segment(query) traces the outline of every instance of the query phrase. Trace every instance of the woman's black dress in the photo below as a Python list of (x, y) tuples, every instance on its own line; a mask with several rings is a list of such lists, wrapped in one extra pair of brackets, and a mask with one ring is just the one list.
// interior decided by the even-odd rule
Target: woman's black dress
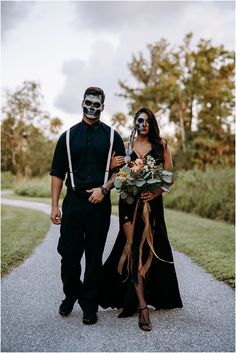
[[(142, 212), (142, 203), (138, 208), (134, 230), (132, 249), (132, 272), (128, 275), (126, 263), (124, 264), (123, 269), (122, 276), (118, 273), (117, 268), (118, 264), (126, 243), (126, 236), (123, 230), (123, 225), (128, 218), (132, 222), (134, 213), (135, 203), (129, 205), (120, 198), (119, 205), (119, 217), (120, 229), (112, 251), (110, 255), (104, 264), (102, 270), (99, 305), (105, 308), (122, 308), (128, 312), (136, 312), (138, 305), (134, 284), (137, 283), (137, 275), (139, 248), (144, 226), (144, 223), (141, 216)], [(146, 274), (144, 281), (144, 294), (146, 302), (157, 309), (171, 309), (183, 306), (180, 295), (178, 285), (174, 264), (164, 262), (153, 256), (150, 268)], [(150, 223), (152, 227), (153, 239), (153, 244), (156, 254), (162, 259), (169, 261), (173, 261), (172, 253), (168, 238), (164, 217), (162, 194), (149, 202), (151, 208), (150, 217)], [(156, 144), (148, 154), (155, 158), (157, 163), (163, 163), (163, 152), (160, 145)], [(143, 264), (147, 259), (150, 249), (145, 241), (143, 248)], [(131, 156), (132, 160), (138, 158), (134, 151)]]

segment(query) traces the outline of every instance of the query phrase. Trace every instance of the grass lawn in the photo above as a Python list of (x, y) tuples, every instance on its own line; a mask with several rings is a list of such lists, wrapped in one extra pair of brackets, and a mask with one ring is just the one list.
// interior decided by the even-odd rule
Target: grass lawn
[(234, 261), (235, 255), (234, 226), (224, 222), (211, 220), (194, 215), (168, 209), (165, 211), (168, 233), (171, 244), (175, 249), (191, 257), (193, 261), (203, 267), (207, 272), (212, 274), (219, 280), (221, 280), (233, 287), (235, 286), (235, 265)]
[[(234, 264), (235, 249), (234, 236), (234, 226), (224, 222), (211, 220), (196, 215), (168, 209), (165, 209), (165, 218), (167, 226), (169, 239), (173, 248), (191, 257), (193, 261), (203, 267), (207, 272), (212, 274), (219, 280), (221, 280), (233, 287), (235, 286)], [(113, 214), (118, 214), (118, 207), (113, 205)]]
[(42, 241), (48, 230), (50, 225), (49, 216), (41, 212), (24, 208), (15, 207), (2, 205), (2, 241), (1, 245), (2, 257), (1, 266), (2, 276), (4, 276), (21, 263), (30, 255), (38, 244)]

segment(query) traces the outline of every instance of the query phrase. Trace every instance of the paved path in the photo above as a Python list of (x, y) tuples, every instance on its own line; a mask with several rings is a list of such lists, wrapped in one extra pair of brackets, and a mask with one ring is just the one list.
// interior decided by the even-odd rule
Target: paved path
[[(187, 256), (174, 251), (175, 264), (184, 306), (182, 309), (151, 311), (150, 313), (153, 326), (153, 330), (147, 333), (140, 330), (137, 324), (137, 316), (125, 319), (117, 319), (117, 310), (100, 310), (99, 315), (99, 320), (96, 325), (88, 326), (81, 324), (82, 314), (80, 307), (76, 304), (71, 316), (64, 318), (59, 316), (58, 308), (63, 296), (60, 279), (60, 258), (56, 251), (56, 247), (59, 234), (59, 226), (52, 225), (44, 241), (25, 262), (2, 280), (2, 352), (138, 352), (142, 351), (169, 352), (234, 352), (234, 291), (224, 283), (216, 280), (195, 264)], [(118, 229), (117, 217), (113, 217), (104, 254), (104, 261), (110, 251)], [(48, 204), (43, 207), (41, 203), (1, 199), (3, 203), (34, 208), (38, 205), (41, 211), (49, 212)]]

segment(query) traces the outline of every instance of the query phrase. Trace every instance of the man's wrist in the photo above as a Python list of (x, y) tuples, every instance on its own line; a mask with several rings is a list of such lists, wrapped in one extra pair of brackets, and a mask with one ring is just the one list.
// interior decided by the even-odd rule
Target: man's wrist
[(58, 208), (59, 207), (58, 204), (54, 205), (53, 203), (51, 206), (53, 208)]
[(103, 185), (101, 186), (100, 187), (101, 190), (103, 195), (106, 196), (108, 194), (110, 190), (105, 187)]

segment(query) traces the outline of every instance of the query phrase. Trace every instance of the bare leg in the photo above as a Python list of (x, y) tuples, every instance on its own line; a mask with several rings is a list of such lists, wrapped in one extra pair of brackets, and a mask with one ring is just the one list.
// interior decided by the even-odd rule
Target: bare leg
[[(143, 279), (142, 276), (138, 275), (138, 283), (135, 287), (136, 293), (139, 303), (139, 327), (145, 331), (150, 331), (152, 327), (151, 324), (149, 317), (149, 311), (147, 307), (147, 304), (144, 297)], [(132, 231), (133, 231), (131, 222), (127, 219), (124, 220), (126, 221), (123, 225), (124, 232), (127, 238), (131, 235), (132, 235)]]
[(143, 308), (143, 307), (147, 306), (144, 296), (143, 284), (143, 280), (141, 276), (139, 274), (138, 276), (138, 285), (135, 285), (135, 288), (139, 303), (139, 308)]
[[(126, 318), (132, 316), (136, 311), (137, 313), (137, 309), (136, 305), (137, 305), (136, 303), (134, 307), (132, 304), (131, 308), (128, 304), (128, 308), (126, 307), (124, 307), (122, 311), (118, 316), (118, 318)], [(124, 220), (123, 227), (123, 229), (127, 239), (131, 237), (132, 237), (132, 226), (131, 222), (130, 222), (128, 217), (126, 216)], [(132, 284), (131, 284), (128, 290), (133, 292)]]
[(138, 285), (135, 285), (135, 288), (139, 303), (139, 327), (145, 331), (149, 331), (153, 328), (152, 327), (149, 316), (149, 312), (146, 301), (145, 302), (144, 294), (143, 283), (143, 279), (139, 274), (138, 276)]

